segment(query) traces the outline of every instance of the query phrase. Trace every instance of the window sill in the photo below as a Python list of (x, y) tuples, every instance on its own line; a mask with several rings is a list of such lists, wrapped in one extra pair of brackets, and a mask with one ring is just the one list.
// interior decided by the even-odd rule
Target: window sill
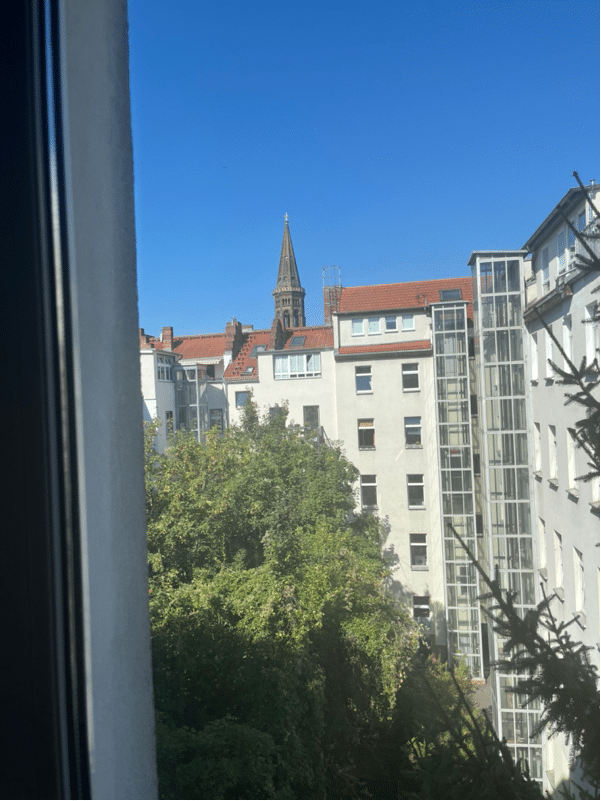
[(577, 501), (579, 500), (579, 490), (576, 488), (568, 488), (566, 492), (570, 497)]
[(533, 474), (536, 479), (540, 481), (541, 481), (543, 476), (542, 471), (538, 470), (540, 471), (535, 471)]
[(590, 503), (591, 508), (594, 513), (599, 514), (599, 508), (600, 506), (599, 501), (595, 501)]
[(578, 625), (579, 625), (582, 630), (585, 630), (587, 625), (587, 619), (585, 611), (577, 611), (574, 616)]
[(373, 390), (356, 390), (356, 394), (359, 395), (366, 395), (373, 394)]
[(564, 603), (565, 597), (565, 593), (563, 587), (554, 587), (554, 592), (557, 597), (560, 601), (562, 603)]
[(534, 379), (535, 378), (531, 379), (530, 380), (531, 385), (536, 386), (538, 385), (538, 378)]
[(405, 446), (407, 450), (408, 449), (423, 449), (423, 445), (421, 444), (407, 444), (407, 442)]
[(398, 333), (398, 329), (387, 329), (386, 328), (385, 333)]
[(551, 488), (556, 489), (558, 488), (559, 483), (557, 477), (553, 477), (548, 479), (548, 483)]
[(413, 392), (413, 393), (421, 391), (420, 390), (419, 386), (418, 388), (403, 388), (403, 392), (407, 392), (408, 393)]
[(377, 506), (362, 506), (361, 509), (362, 512), (368, 512), (377, 511), (379, 507)]
[(428, 571), (429, 567), (426, 565), (412, 565), (411, 568), (412, 571)]
[(544, 580), (542, 581), (547, 581), (548, 579), (548, 572), (546, 567), (540, 567), (538, 570), (540, 577)]
[(408, 506), (408, 509), (411, 510), (424, 510), (426, 509), (425, 505), (421, 506)]
[(360, 451), (375, 451), (377, 447), (373, 446), (359, 446), (358, 449)]
[(375, 332), (368, 332), (368, 336), (377, 336), (381, 335), (381, 332), (379, 331)]

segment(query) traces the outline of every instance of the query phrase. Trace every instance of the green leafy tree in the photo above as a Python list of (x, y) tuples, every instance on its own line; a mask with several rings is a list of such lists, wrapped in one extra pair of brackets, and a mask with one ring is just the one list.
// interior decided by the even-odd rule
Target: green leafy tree
[(357, 769), (363, 751), (377, 741), (380, 726), (393, 715), (398, 687), (417, 647), (418, 629), (386, 591), (390, 569), (381, 552), (383, 530), (377, 518), (354, 514), (353, 489), (358, 473), (336, 448), (317, 446), (286, 426), (286, 409), (274, 419), (260, 419), (253, 404), (247, 406), (243, 427), (209, 435), (202, 445), (185, 435), (176, 435), (164, 456), (151, 452), (152, 426), (147, 431), (147, 508), (155, 691), (158, 714), (158, 757), (162, 797), (260, 798), (362, 797), (365, 784)]

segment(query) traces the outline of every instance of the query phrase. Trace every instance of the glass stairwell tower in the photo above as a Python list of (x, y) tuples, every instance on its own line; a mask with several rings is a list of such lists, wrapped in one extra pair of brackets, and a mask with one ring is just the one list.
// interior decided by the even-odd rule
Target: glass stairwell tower
[[(469, 262), (472, 269), (477, 392), (480, 400), (480, 420), (483, 523), (488, 572), (498, 571), (501, 588), (515, 592), (515, 605), (522, 616), (537, 603), (532, 523), (535, 518), (532, 509), (530, 445), (524, 344), (523, 307), (524, 300), (523, 265), (527, 251), (473, 252)], [(543, 774), (541, 735), (533, 733), (540, 717), (538, 701), (526, 706), (524, 698), (508, 691), (516, 682), (516, 676), (493, 670), (490, 675), (494, 720), (499, 737), (504, 737), (517, 762), (528, 766), (531, 777), (542, 783)], [(503, 642), (493, 634), (490, 643), (492, 660), (496, 662), (502, 655)]]

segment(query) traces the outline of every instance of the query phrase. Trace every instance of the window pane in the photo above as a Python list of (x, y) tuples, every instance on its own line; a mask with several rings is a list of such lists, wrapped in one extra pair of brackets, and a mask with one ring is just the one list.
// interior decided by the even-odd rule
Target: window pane
[(359, 335), (363, 334), (363, 319), (352, 319), (352, 335)]
[(371, 334), (380, 333), (380, 318), (369, 318), (368, 323), (368, 333)]

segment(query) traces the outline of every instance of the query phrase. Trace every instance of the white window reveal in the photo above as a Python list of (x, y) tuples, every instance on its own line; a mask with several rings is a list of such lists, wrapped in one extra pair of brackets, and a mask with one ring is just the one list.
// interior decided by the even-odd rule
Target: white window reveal
[(373, 317), (368, 319), (368, 335), (380, 334), (380, 317)]
[(356, 318), (352, 320), (352, 336), (358, 336), (363, 335), (363, 319)]
[(320, 357), (320, 353), (300, 353), (274, 356), (274, 377), (276, 380), (287, 379), (292, 379), (312, 377), (319, 377), (321, 374)]
[(410, 314), (402, 314), (402, 331), (415, 331), (414, 315)]
[(424, 478), (423, 474), (408, 474), (407, 478), (408, 508), (424, 508)]

